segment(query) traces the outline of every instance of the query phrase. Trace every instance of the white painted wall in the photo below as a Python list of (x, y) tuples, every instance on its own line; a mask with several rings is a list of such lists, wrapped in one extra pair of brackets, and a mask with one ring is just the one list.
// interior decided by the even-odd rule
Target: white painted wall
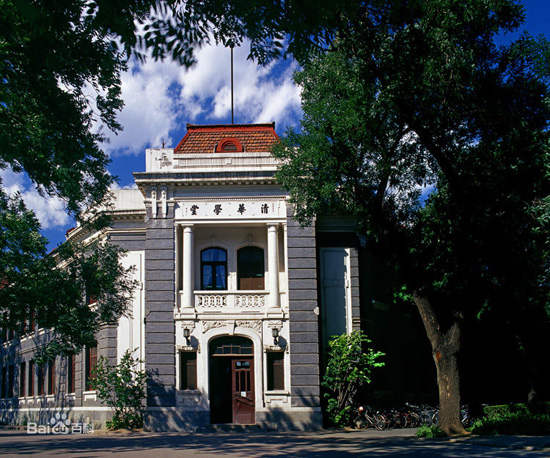
[(145, 272), (144, 265), (144, 251), (131, 251), (126, 253), (122, 260), (123, 267), (127, 269), (134, 266), (135, 270), (132, 275), (134, 280), (139, 281), (139, 286), (134, 292), (131, 307), (127, 316), (123, 316), (119, 321), (117, 332), (117, 364), (125, 351), (129, 349), (133, 351), (133, 357), (138, 358), (143, 361), (145, 359), (144, 338), (144, 325), (143, 321), (144, 317), (144, 276)]

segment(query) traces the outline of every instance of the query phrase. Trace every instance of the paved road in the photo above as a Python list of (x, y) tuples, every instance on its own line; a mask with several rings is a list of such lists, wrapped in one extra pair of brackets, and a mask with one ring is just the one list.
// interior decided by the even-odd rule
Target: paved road
[(344, 457), (439, 458), (476, 457), (501, 458), (522, 457), (529, 458), (550, 457), (550, 437), (540, 437), (530, 438), (513, 436), (499, 438), (483, 437), (454, 440), (426, 440), (415, 438), (409, 430), (376, 432), (372, 431), (333, 431), (329, 430), (313, 433), (235, 433), (171, 434), (149, 433), (115, 434), (73, 435), (60, 436), (52, 435), (43, 436), (29, 435), (22, 431), (0, 431), (0, 456), (35, 456), (40, 457), (59, 456), (99, 458), (116, 456), (121, 457), (161, 458), (166, 457), (199, 458), (237, 458), (250, 457), (259, 458), (284, 457), (333, 458)]

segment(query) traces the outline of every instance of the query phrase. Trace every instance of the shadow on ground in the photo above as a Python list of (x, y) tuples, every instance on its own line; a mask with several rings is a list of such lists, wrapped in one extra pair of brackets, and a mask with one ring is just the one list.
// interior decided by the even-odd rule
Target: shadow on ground
[(34, 455), (41, 456), (69, 455), (75, 457), (97, 458), (113, 454), (148, 458), (169, 456), (188, 457), (283, 457), (325, 458), (370, 456), (400, 458), (455, 457), (521, 457), (528, 456), (537, 457), (548, 456), (546, 452), (528, 451), (521, 449), (495, 447), (485, 444), (478, 444), (469, 441), (451, 442), (444, 440), (421, 440), (414, 437), (392, 436), (382, 437), (368, 431), (322, 431), (317, 433), (240, 433), (222, 434), (217, 433), (199, 434), (188, 433), (180, 434), (139, 433), (127, 435), (37, 436), (32, 436), (19, 432), (0, 432), (0, 455), (29, 456)]

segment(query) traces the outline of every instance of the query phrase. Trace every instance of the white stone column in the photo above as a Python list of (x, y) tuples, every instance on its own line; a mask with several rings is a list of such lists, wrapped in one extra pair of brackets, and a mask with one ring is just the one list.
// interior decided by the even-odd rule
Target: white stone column
[(280, 305), (279, 282), (278, 255), (278, 225), (268, 225), (267, 233), (268, 245), (268, 262), (269, 284), (269, 304), (270, 308), (278, 308)]
[(183, 287), (182, 308), (190, 308), (194, 307), (194, 283), (193, 279), (194, 265), (194, 235), (192, 226), (184, 226), (183, 231), (183, 260), (182, 264), (183, 270), (182, 289)]
[(151, 194), (151, 198), (152, 218), (154, 218), (154, 220), (157, 216), (157, 192), (156, 187), (152, 187)]

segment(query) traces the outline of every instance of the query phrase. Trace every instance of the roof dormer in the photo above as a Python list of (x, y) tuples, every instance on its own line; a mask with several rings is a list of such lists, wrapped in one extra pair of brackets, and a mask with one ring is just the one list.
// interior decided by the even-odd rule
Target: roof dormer
[(217, 145), (214, 151), (218, 153), (221, 152), (229, 152), (227, 153), (236, 152), (243, 152), (244, 150), (243, 146), (240, 141), (236, 138), (232, 137), (226, 137), (221, 140)]

